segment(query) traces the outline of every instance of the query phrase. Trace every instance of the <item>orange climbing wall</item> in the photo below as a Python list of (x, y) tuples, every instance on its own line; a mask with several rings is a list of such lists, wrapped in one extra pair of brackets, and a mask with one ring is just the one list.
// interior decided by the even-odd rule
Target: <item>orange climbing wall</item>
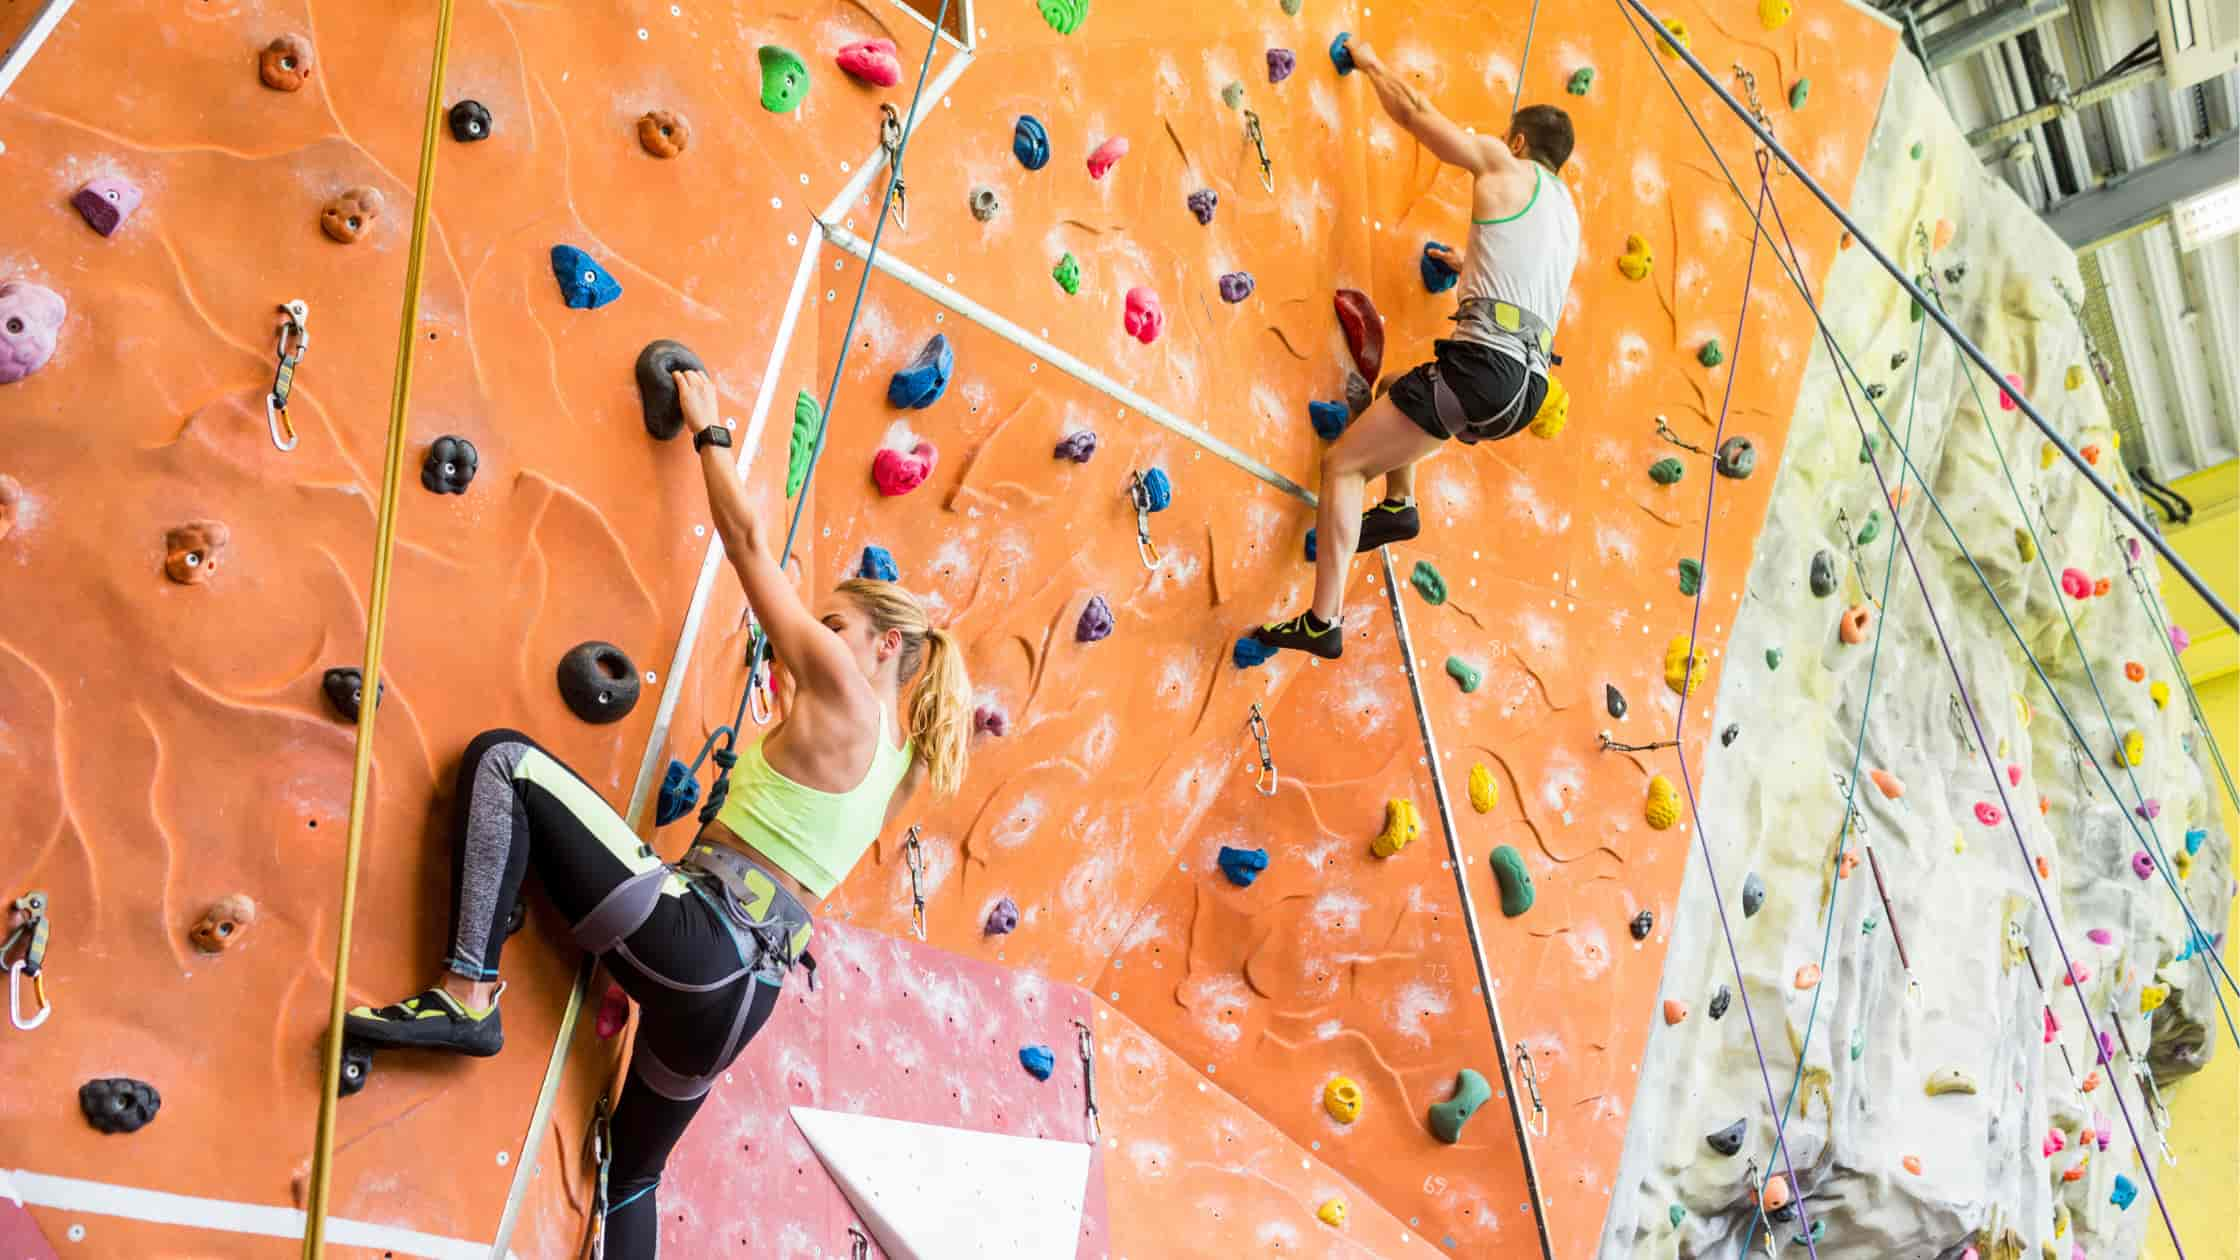
[[(0, 393), (1, 468), (26, 494), (0, 550), (0, 797), (5, 891), (53, 894), (52, 1023), (0, 1038), (0, 1166), (258, 1205), (290, 1205), (309, 1151), (352, 735), (323, 708), (318, 675), (361, 652), (373, 513), (432, 4), (352, 6), (80, 6), (0, 107), (13, 198), (0, 207), (0, 273), (48, 284), (72, 307), (55, 361)], [(1235, 672), (1228, 644), (1243, 627), (1304, 600), (1306, 506), (884, 276), (875, 276), (803, 531), (802, 569), (820, 589), (879, 542), (967, 641), (981, 697), (1010, 711), (1012, 735), (980, 742), (964, 796), (916, 810), (932, 861), (932, 943), (1093, 989), (1108, 1111), (1103, 1164), (1115, 1255), (1526, 1253), (1534, 1237), (1505, 1099), (1487, 1104), (1455, 1149), (1430, 1138), (1422, 1114), (1468, 1065), (1499, 1083), (1377, 568), (1357, 564), (1347, 659)], [(774, 396), (751, 484), (777, 511), (793, 391), (824, 392), (859, 270), (828, 246), (777, 376), (761, 379), (810, 219), (874, 148), (877, 99), (830, 68), (833, 49), (885, 27), (914, 75), (925, 29), (882, 0), (775, 11), (739, 4), (460, 5), (448, 95), (490, 105), (493, 140), (442, 144), (352, 993), (385, 1001), (423, 983), (441, 955), (448, 779), (463, 741), (488, 724), (527, 728), (619, 803), (630, 791), (706, 540), (695, 468), (639, 428), (628, 366), (646, 339), (684, 339), (720, 374), (743, 430), (760, 386)], [(1592, 1250), (1654, 1013), (1663, 931), (1635, 944), (1626, 919), (1668, 906), (1693, 836), (1642, 826), (1642, 784), (1671, 754), (1599, 754), (1596, 729), (1642, 743), (1670, 732), (1658, 658), (1689, 612), (1671, 576), (1699, 533), (1705, 460), (1670, 490), (1649, 483), (1657, 415), (1705, 446), (1731, 370), (1698, 367), (1695, 347), (1717, 335), (1735, 372), (1731, 427), (1759, 441), (1757, 477), (1721, 491), (1703, 621), (1715, 665), (1809, 346), (1801, 305), (1763, 270), (1735, 345), (1750, 226), (1615, 7), (1547, 7), (1534, 39), (1527, 94), (1574, 110), (1585, 249), (1560, 342), (1574, 399), (1565, 435), (1443, 454), (1422, 481), (1429, 532), (1394, 560), (1437, 564), (1453, 592), (1442, 609), (1405, 596), (1510, 1037), (1533, 1047), (1551, 1127), (1535, 1149), (1559, 1255)], [(1335, 79), (1321, 49), (1341, 26), (1365, 33), (1455, 116), (1489, 125), (1506, 111), (1527, 5), (1463, 14), (1404, 2), (1284, 16), (1274, 0), (1172, 5), (1099, 0), (1074, 36), (1055, 36), (1026, 3), (978, 3), (979, 54), (912, 143), (909, 220), (882, 247), (1304, 485), (1316, 477), (1305, 400), (1338, 396), (1345, 364), (1329, 290), (1368, 288), (1390, 322), (1390, 367), (1413, 363), (1449, 308), (1414, 278), (1423, 239), (1460, 240), (1466, 189), (1380, 120), (1363, 82)], [(575, 958), (542, 915), (509, 952), (508, 1054), (474, 1066), (390, 1058), (343, 1112), (336, 1215), (461, 1240), (492, 1235)], [(1677, 6), (1707, 64), (1752, 69), (1784, 139), (1844, 197), (1895, 40), (1861, 12), (1817, 2), (1769, 34), (1751, 6)], [(881, 500), (865, 472), (893, 422), (884, 379), (935, 330), (956, 342), (959, 370), (945, 401), (907, 421), (943, 451), (934, 479), (907, 499)], [(612, 1060), (582, 1035), (515, 1250), (564, 1256), (581, 1226), (576, 1134)], [(612, 639), (653, 679), (627, 722), (587, 728), (557, 703), (550, 670), (569, 644)], [(718, 583), (669, 740), (685, 756), (732, 704), (740, 599)], [(84, 1223), (86, 1255), (288, 1254), (293, 1246), (34, 1207), (51, 1237)], [(301, 296), (313, 310), (292, 455), (275, 453), (261, 427), (274, 305)], [(908, 931), (900, 836), (887, 836), (828, 907), (861, 927)], [(138, 1136), (99, 1138), (75, 1117), (76, 1084), (116, 1073), (155, 1081), (166, 1110)], [(556, 241), (584, 246), (622, 281), (624, 299), (596, 313), (561, 308), (544, 255)], [(226, 522), (233, 542), (212, 582), (180, 588), (162, 577), (164, 531), (195, 518)], [(1156, 573), (1137, 561), (1125, 472), (1158, 464), (1176, 480)], [(817, 78), (800, 114), (773, 118), (755, 104), (754, 46), (797, 48)], [(483, 466), (466, 497), (435, 498), (414, 484), (420, 449), (443, 432), (473, 438)], [(148, 201), (113, 239), (88, 232), (67, 199), (99, 174), (135, 179)], [(389, 205), (372, 239), (344, 248), (319, 235), (319, 205), (351, 184), (380, 187)], [(262, 917), (224, 959), (195, 956), (183, 936), (211, 899), (241, 891)], [(287, 29), (313, 38), (320, 70), (293, 96), (257, 84), (254, 50)], [(1540, 893), (1529, 916), (1503, 921), (1483, 860), (1496, 842), (1524, 850)], [(687, 114), (694, 147), (666, 164), (637, 149), (633, 123), (649, 107)], [(1389, 796), (1414, 798), (1427, 831), (1389, 863), (1366, 850)], [(1160, 292), (1170, 324), (1151, 348), (1122, 335), (1119, 295), (1138, 283)], [(1242, 79), (1278, 166), (1268, 195), (1220, 86)], [(1836, 249), (1835, 232), (1776, 182), (1813, 276)], [(1322, 1081), (1343, 1071), (1365, 1087), (1364, 1119), (1342, 1130), (1319, 1107)], [(1049, 124), (1053, 161), (1030, 175), (1008, 156), (1018, 112)], [(1261, 798), (1244, 715), (1260, 701), (1284, 785)], [(1221, 843), (1269, 848), (1272, 869), (1246, 890), (1212, 868)], [(1702, 89), (1682, 89), (1742, 176), (1748, 139)], [(1092, 593), (1113, 603), (1114, 637), (1076, 645), (1072, 624)], [(1500, 806), (1475, 816), (1461, 790), (1475, 760), (1500, 772)], [(1651, 241), (1653, 278), (1629, 285), (1612, 265), (1629, 231)], [(1052, 462), (1049, 445), (1084, 424), (1103, 442), (1088, 466)], [(1081, 169), (1088, 148), (1117, 133), (1133, 151), (1102, 183)], [(987, 905), (1008, 893), (1025, 913), (1013, 937), (980, 937)], [(1462, 697), (1439, 670), (1450, 653), (1485, 669), (1485, 687)], [(1243, 268), (1259, 286), (1239, 307), (1216, 299), (1215, 277)], [(1313, 1213), (1333, 1192), (1355, 1208), (1342, 1242)], [(1295, 49), (1299, 72), (1269, 86), (1267, 47)], [(1182, 207), (1199, 186), (1221, 193), (1211, 228)], [(1084, 275), (1070, 299), (1048, 277), (1068, 250)], [(1004, 201), (985, 226), (966, 207), (980, 184)], [(1623, 724), (1600, 710), (1607, 682), (1633, 702)], [(1816, 83), (1803, 113), (1783, 103), (1800, 72)], [(1571, 70), (1592, 64), (1589, 96), (1560, 96)]]

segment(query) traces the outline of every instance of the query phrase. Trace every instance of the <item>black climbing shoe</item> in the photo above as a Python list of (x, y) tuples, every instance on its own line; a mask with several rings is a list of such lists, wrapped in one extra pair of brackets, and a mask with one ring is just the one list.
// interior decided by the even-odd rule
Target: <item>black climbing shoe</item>
[(1370, 552), (1389, 543), (1413, 540), (1420, 532), (1420, 516), (1415, 504), (1387, 499), (1363, 512), (1357, 554)]
[(1324, 622), (1310, 611), (1285, 621), (1268, 623), (1253, 632), (1251, 638), (1267, 647), (1300, 650), (1325, 659), (1338, 660), (1342, 654), (1342, 634), (1338, 624)]
[(434, 988), (380, 1009), (360, 1005), (346, 1015), (345, 1030), (348, 1038), (375, 1046), (443, 1050), (475, 1057), (492, 1057), (502, 1050), (503, 1034), (496, 997), (485, 1011), (473, 1012), (440, 988)]

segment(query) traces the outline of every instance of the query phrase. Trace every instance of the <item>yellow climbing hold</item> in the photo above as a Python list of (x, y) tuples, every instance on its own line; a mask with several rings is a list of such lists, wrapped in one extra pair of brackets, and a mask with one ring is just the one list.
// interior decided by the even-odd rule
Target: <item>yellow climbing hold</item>
[(1648, 242), (1638, 234), (1629, 234), (1625, 239), (1625, 251), (1617, 260), (1617, 267), (1628, 280), (1637, 281), (1644, 279), (1653, 270), (1653, 259)]
[(1498, 801), (1498, 784), (1488, 766), (1481, 762), (1473, 765), (1468, 779), (1468, 793), (1470, 802), (1475, 811), (1481, 814), (1491, 813)]
[(2193, 863), (2193, 855), (2181, 848), (2173, 856), (2173, 863), (2174, 872), (2177, 878), (2183, 880), (2189, 878)]
[(1661, 831), (1671, 828), (1678, 819), (1679, 805), (1675, 788), (1671, 781), (1663, 775), (1656, 775), (1650, 781), (1644, 809), (1644, 816), (1650, 828)]
[(2033, 711), (2026, 698), (2020, 693), (2015, 693), (2013, 697), (2016, 712), (2021, 725), (2026, 728), (2030, 725), (2033, 717)]
[(2160, 1007), (2168, 997), (2169, 989), (2164, 985), (2148, 985), (2141, 988), (2139, 1003), (2141, 1013), (2150, 1013)]
[(1323, 1095), (1323, 1104), (1329, 1115), (1342, 1124), (1352, 1124), (1360, 1115), (1363, 1099), (1359, 1085), (1349, 1077), (1339, 1076), (1333, 1078), (1326, 1084)]
[(1372, 850), (1376, 856), (1388, 858), (1396, 855), (1420, 833), (1420, 818), (1412, 801), (1405, 798), (1392, 798), (1388, 802), (1384, 827), (1373, 843)]
[(2041, 447), (2040, 458), (2041, 469), (2050, 469), (2058, 459), (2058, 450), (2050, 443), (2043, 443)]
[(1758, 15), (1764, 30), (1775, 31), (1786, 25), (1792, 15), (1792, 6), (1789, 0), (1760, 0), (1758, 7)]
[(1333, 1197), (1322, 1204), (1317, 1212), (1317, 1218), (1324, 1223), (1335, 1228), (1343, 1228), (1346, 1224), (1348, 1208), (1343, 1198)]
[(2111, 430), (2109, 437), (2109, 442), (2112, 449), (2120, 451), (2123, 438), (2120, 430)]
[(1663, 20), (1663, 26), (1669, 33), (1665, 40), (1660, 41), (1658, 47), (1660, 54), (1669, 59), (1678, 59), (1674, 44), (1681, 48), (1692, 49), (1691, 34), (1685, 22), (1678, 18), (1668, 18)]
[(1552, 439), (1560, 435), (1567, 424), (1569, 396), (1568, 391), (1554, 374), (1550, 372), (1543, 402), (1529, 428), (1534, 436), (1544, 439)]
[(2121, 760), (2124, 765), (2135, 767), (2142, 764), (2145, 744), (2143, 734), (2135, 729), (2126, 732), (2122, 739)]
[(1978, 1091), (1977, 1084), (1971, 1076), (1957, 1068), (1944, 1068), (1933, 1072), (1928, 1078), (1925, 1085), (1925, 1093), (1932, 1097), (1953, 1094), (1975, 1095)]
[(1669, 642), (1664, 657), (1664, 678), (1669, 688), (1676, 694), (1684, 693), (1688, 687), (1691, 674), (1699, 679), (1707, 666), (1706, 657), (1701, 652), (1691, 654), (1692, 640), (1688, 634), (1675, 635)]
[(2027, 528), (2016, 528), (2014, 532), (2014, 539), (2017, 551), (2021, 561), (2027, 564), (2035, 561), (2038, 555), (2034, 538)]
[(2150, 684), (2150, 698), (2158, 709), (2167, 707), (2170, 696), (2170, 689), (2167, 683), (2160, 681), (2156, 681)]
[(2075, 391), (2082, 387), (2084, 380), (2084, 374), (2082, 366), (2072, 364), (2066, 370), (2064, 376), (2064, 385), (2066, 390)]

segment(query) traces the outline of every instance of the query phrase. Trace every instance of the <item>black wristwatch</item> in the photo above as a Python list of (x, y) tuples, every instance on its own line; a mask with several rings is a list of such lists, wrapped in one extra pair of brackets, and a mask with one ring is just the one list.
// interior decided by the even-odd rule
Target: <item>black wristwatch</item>
[(693, 445), (696, 453), (703, 451), (709, 446), (729, 448), (733, 445), (730, 432), (720, 425), (711, 425), (694, 436)]

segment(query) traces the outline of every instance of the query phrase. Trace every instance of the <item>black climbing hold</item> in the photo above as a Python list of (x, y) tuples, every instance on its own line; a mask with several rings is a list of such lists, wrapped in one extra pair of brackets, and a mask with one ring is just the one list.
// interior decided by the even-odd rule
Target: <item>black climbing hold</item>
[(620, 720), (632, 711), (640, 695), (640, 679), (632, 661), (619, 647), (600, 641), (586, 641), (573, 648), (561, 658), (556, 675), (563, 700), (576, 716), (587, 723), (604, 724)]
[(1720, 732), (1720, 741), (1723, 747), (1731, 746), (1739, 736), (1739, 724), (1730, 724)]
[(98, 1131), (107, 1134), (129, 1134), (137, 1131), (153, 1120), (161, 1105), (160, 1095), (150, 1084), (130, 1078), (117, 1077), (90, 1080), (81, 1086), (78, 1095), (81, 1109), (88, 1123)]
[(1718, 446), (1715, 458), (1715, 469), (1719, 474), (1736, 479), (1748, 478), (1754, 470), (1756, 457), (1755, 443), (1749, 437), (1738, 435), (1728, 438)]
[(1729, 1157), (1736, 1155), (1740, 1149), (1747, 1131), (1747, 1124), (1745, 1120), (1737, 1120), (1728, 1126), (1706, 1136), (1706, 1142), (1718, 1155)]
[[(356, 722), (360, 715), (362, 703), (363, 675), (358, 667), (329, 668), (322, 677), (322, 691), (335, 711), (346, 721)], [(380, 692), (385, 692), (385, 683), (377, 693), (377, 706), (380, 698)]]
[(1611, 717), (1623, 719), (1627, 710), (1627, 703), (1623, 695), (1614, 685), (1606, 684), (1605, 693), (1606, 708)]
[(479, 101), (468, 99), (454, 103), (448, 114), (448, 125), (454, 139), (462, 143), (471, 143), (486, 139), (492, 134), (493, 120), (490, 111)]
[(1811, 561), (1809, 579), (1811, 592), (1816, 597), (1824, 598), (1833, 594), (1837, 586), (1837, 580), (1834, 557), (1828, 550), (1821, 550), (1816, 552)]
[(1629, 930), (1633, 938), (1638, 941), (1646, 940), (1654, 930), (1654, 912), (1645, 908), (1636, 914), (1629, 923)]
[(476, 474), (479, 464), (478, 452), (470, 440), (456, 435), (445, 435), (431, 443), (425, 456), (421, 476), (423, 487), (437, 494), (464, 494)]
[(1709, 1017), (1715, 1021), (1721, 1019), (1728, 1009), (1732, 998), (1731, 990), (1723, 983), (1713, 996), (1708, 1006)]
[(1345, 385), (1345, 395), (1347, 408), (1353, 417), (1357, 417), (1368, 409), (1375, 399), (1370, 385), (1358, 372), (1348, 371)]
[(677, 387), (671, 374), (676, 371), (705, 370), (704, 364), (689, 348), (674, 340), (663, 339), (650, 342), (642, 349), (636, 361), (635, 374), (646, 432), (657, 440), (670, 440), (680, 432), (684, 424)]
[(1742, 891), (1742, 907), (1746, 917), (1754, 916), (1762, 907), (1767, 894), (1763, 880), (1753, 871), (1746, 877)]
[(374, 1052), (370, 1046), (346, 1041), (343, 1049), (337, 1093), (339, 1097), (349, 1097), (361, 1091), (369, 1079), (373, 1064)]

